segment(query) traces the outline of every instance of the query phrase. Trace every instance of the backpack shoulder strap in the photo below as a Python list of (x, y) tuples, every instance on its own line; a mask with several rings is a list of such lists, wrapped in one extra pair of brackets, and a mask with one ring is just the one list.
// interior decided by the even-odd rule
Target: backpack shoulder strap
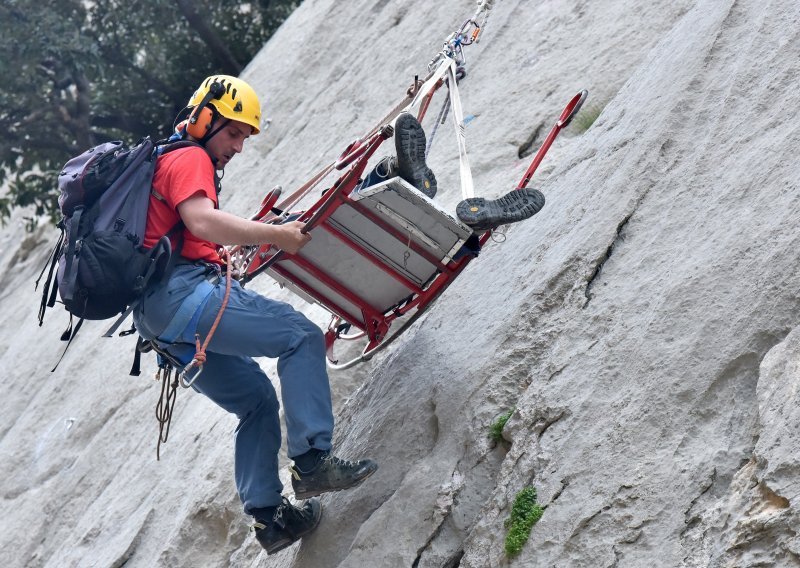
[[(175, 140), (171, 140), (167, 139), (156, 142), (154, 154), (158, 156), (180, 149), (190, 147), (201, 147), (214, 165), (215, 161), (213, 157), (203, 145), (197, 142), (183, 139)], [(218, 195), (221, 191), (221, 180), (215, 168), (214, 173), (214, 178), (215, 190)], [(152, 194), (158, 199), (162, 201), (165, 199), (161, 196), (153, 190)]]

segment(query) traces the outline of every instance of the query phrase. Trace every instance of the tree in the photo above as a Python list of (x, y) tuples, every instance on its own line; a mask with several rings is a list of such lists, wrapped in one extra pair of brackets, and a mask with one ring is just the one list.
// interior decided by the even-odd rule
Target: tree
[(56, 178), (61, 167), (69, 158), (98, 143), (116, 139), (134, 141), (145, 135), (164, 135), (178, 112), (185, 106), (193, 86), (212, 73), (238, 75), (297, 4), (298, 0), (225, 1), (221, 0), (150, 0), (142, 3), (123, 0), (4, 0), (0, 7), (0, 118), (0, 183), (9, 182), (9, 192), (0, 198), (0, 219), (6, 218), (14, 207), (32, 206), (36, 215), (57, 214)]

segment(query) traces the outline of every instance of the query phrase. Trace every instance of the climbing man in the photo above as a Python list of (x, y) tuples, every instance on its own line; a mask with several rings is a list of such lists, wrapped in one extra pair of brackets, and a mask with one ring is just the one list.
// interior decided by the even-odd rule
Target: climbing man
[[(244, 289), (232, 277), (227, 305), (205, 351), (206, 359), (192, 386), (240, 420), (235, 435), (235, 482), (245, 512), (255, 518), (255, 536), (269, 555), (283, 549), (313, 530), (320, 521), (321, 507), (317, 494), (356, 487), (377, 470), (377, 463), (369, 458), (349, 462), (331, 454), (334, 423), (322, 330), (290, 306)], [(194, 351), (195, 334), (207, 339), (225, 297), (227, 277), (219, 251), (221, 245), (270, 243), (290, 253), (297, 253), (309, 240), (302, 223), (264, 224), (218, 210), (219, 174), (242, 149), (247, 138), (260, 132), (261, 107), (256, 93), (246, 82), (234, 77), (219, 75), (206, 78), (194, 93), (181, 117), (189, 117), (179, 136), (197, 144), (160, 154), (155, 167), (144, 245), (150, 248), (168, 233), (180, 258), (166, 279), (149, 287), (133, 314), (139, 333), (179, 359), (186, 350)], [(295, 498), (308, 500), (296, 506), (283, 497), (278, 470), (278, 454), (281, 443), (278, 401), (274, 387), (253, 357), (277, 357), (292, 477)]]

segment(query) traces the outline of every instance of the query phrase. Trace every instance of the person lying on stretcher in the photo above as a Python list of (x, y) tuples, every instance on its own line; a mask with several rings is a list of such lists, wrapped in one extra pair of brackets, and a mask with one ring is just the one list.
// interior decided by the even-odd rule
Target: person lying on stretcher
[[(384, 157), (358, 186), (357, 190), (371, 186), (390, 178), (399, 176), (431, 199), (435, 196), (437, 189), (437, 182), (434, 174), (425, 162), (426, 140), (423, 128), (413, 115), (404, 112), (395, 122), (395, 135), (396, 157), (390, 156)], [(456, 214), (459, 219), (478, 233), (497, 228), (502, 225), (521, 221), (535, 215), (545, 204), (545, 197), (540, 191), (530, 188), (513, 190), (494, 200), (478, 197), (461, 200), (457, 205)]]

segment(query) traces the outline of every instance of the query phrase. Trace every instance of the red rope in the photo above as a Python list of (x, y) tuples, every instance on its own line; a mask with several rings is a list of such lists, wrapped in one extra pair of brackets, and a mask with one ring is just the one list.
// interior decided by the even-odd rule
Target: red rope
[(204, 341), (201, 346), (199, 333), (195, 333), (196, 353), (192, 362), (197, 366), (202, 367), (206, 360), (206, 350), (216, 330), (228, 303), (231, 288), (232, 268), (231, 256), (228, 250), (223, 247), (221, 254), (225, 257), (227, 266), (226, 273), (226, 288), (222, 303), (218, 311), (215, 319)]

